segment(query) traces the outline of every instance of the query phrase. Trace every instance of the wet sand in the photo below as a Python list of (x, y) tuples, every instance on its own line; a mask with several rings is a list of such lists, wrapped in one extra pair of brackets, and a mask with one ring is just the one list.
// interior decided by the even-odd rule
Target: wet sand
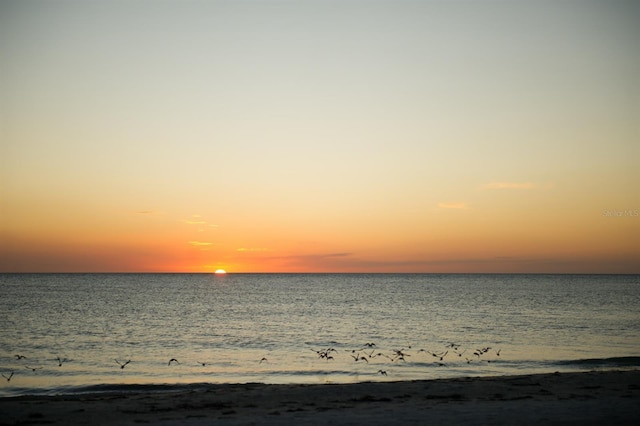
[(403, 422), (418, 424), (439, 424), (496, 425), (570, 424), (591, 425), (600, 424), (634, 425), (640, 423), (640, 371), (570, 373), (416, 381), (313, 385), (213, 384), (159, 391), (133, 390), (129, 391), (51, 396), (25, 396), (0, 399), (0, 424), (119, 425), (159, 424), (164, 425), (197, 425), (220, 424), (224, 425), (339, 424), (396, 424)]

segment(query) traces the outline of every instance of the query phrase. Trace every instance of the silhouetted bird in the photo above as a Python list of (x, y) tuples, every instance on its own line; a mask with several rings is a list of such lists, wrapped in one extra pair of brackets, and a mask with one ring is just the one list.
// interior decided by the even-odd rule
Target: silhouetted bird
[(448, 351), (444, 351), (446, 352), (436, 353), (431, 353), (432, 356), (435, 357), (439, 358), (440, 361), (443, 361), (443, 359), (448, 353)]
[(333, 348), (328, 348), (330, 349), (322, 350), (312, 350), (317, 353), (320, 358), (324, 358), (328, 360), (330, 359), (334, 359), (333, 357), (328, 354), (331, 352), (338, 352)]
[(355, 355), (357, 356), (351, 355), (354, 359), (356, 362), (362, 360), (368, 363), (368, 361), (366, 357), (362, 356), (360, 356), (360, 354)]
[(383, 370), (378, 370), (378, 373), (381, 375), (387, 376), (387, 372)]
[(34, 372), (38, 370), (43, 369), (43, 367), (35, 367), (25, 366), (26, 369), (29, 369), (33, 371)]
[(392, 361), (394, 360), (394, 359), (385, 354), (384, 354), (380, 352), (376, 354), (372, 357), (377, 357), (381, 356), (386, 358)]
[(67, 358), (62, 359), (58, 356), (56, 359), (58, 362), (58, 366), (61, 367), (63, 363), (68, 361)]
[(402, 350), (394, 350), (395, 356), (395, 357), (390, 359), (393, 361), (399, 360), (406, 361), (404, 356), (410, 356), (410, 355), (403, 352), (404, 349), (400, 349)]
[(26, 359), (26, 356), (18, 354), (15, 355), (15, 356), (17, 360)]
[(8, 383), (10, 381), (14, 374), (14, 373), (12, 370), (10, 374), (7, 378), (3, 372), (2, 377), (6, 379)]
[(169, 360), (168, 365), (170, 366), (172, 363), (173, 362), (177, 363), (175, 364), (180, 364), (177, 359), (173, 358)]
[(132, 361), (130, 360), (129, 360), (124, 363), (119, 362), (116, 358), (115, 361), (115, 362), (119, 364), (121, 369), (124, 369), (126, 365), (127, 365)]

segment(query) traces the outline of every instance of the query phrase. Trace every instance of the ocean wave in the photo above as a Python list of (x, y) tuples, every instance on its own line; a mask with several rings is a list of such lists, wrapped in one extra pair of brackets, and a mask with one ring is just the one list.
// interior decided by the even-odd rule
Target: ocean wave
[(640, 367), (640, 356), (626, 356), (624, 357), (596, 358), (565, 360), (557, 362), (556, 364), (569, 367), (573, 366), (582, 368), (587, 367)]

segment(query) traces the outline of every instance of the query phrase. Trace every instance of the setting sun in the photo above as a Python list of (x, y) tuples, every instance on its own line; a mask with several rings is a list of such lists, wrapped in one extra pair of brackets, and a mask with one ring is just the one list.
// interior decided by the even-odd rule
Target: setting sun
[(223, 269), (217, 269), (215, 272), (215, 274), (226, 274), (226, 271)]

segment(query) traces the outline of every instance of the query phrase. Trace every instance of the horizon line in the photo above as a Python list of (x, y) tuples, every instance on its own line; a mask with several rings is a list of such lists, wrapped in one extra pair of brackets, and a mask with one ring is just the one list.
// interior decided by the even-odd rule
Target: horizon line
[(35, 272), (23, 271), (0, 271), (0, 274), (52, 274), (68, 275), (77, 274), (127, 274), (131, 275), (136, 274), (166, 274), (185, 275), (189, 274), (210, 275), (224, 276), (225, 275), (328, 275), (640, 275), (640, 272), (378, 272), (366, 272), (362, 271), (358, 272), (303, 272), (299, 271), (295, 272), (245, 272), (241, 271), (231, 272), (227, 271), (223, 274), (217, 274), (213, 271), (209, 272), (205, 271), (106, 271), (39, 271)]

